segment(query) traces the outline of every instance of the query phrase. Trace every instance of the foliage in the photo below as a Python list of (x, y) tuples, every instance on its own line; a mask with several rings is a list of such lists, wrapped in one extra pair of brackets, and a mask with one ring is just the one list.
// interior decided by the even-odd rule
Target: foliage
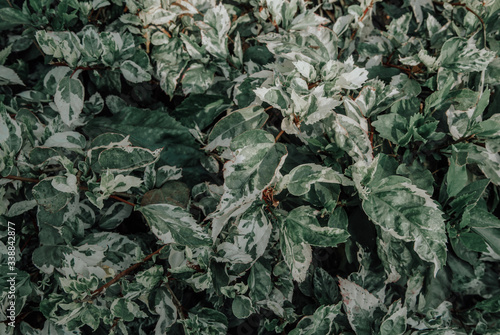
[[(500, 330), (500, 206), (500, 1), (363, 0), (317, 1), (293, 0), (110, 0), (78, 1), (26, 0), (0, 2), (0, 150), (1, 292), (0, 333), (7, 334), (368, 334), (498, 334)], [(8, 221), (16, 226), (16, 328), (9, 326), (6, 311), (8, 301)]]

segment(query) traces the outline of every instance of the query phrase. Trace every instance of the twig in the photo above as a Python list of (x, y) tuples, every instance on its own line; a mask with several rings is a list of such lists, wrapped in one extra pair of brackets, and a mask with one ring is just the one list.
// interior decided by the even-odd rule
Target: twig
[(106, 289), (118, 281), (123, 277), (129, 273), (133, 271), (149, 260), (155, 255), (160, 253), (164, 247), (168, 245), (167, 243), (160, 248), (147, 256), (140, 262), (133, 265), (118, 274), (111, 280), (97, 289), (92, 292), (91, 300), (92, 299), (94, 299)]
[(20, 177), (19, 176), (7, 175), (9, 176), (1, 177), (2, 178), (13, 180), (16, 180), (25, 182), (38, 183), (40, 180), (32, 178)]
[[(484, 20), (473, 10), (465, 4), (458, 2), (454, 2), (456, 3), (448, 3), (449, 5), (458, 7), (462, 7), (474, 15), (478, 18), (482, 26), (484, 41), (484, 46), (486, 49), (486, 30)], [(439, 1), (433, 1), (434, 4), (443, 6), (446, 3)]]
[(165, 285), (170, 294), (171, 294), (172, 300), (177, 309), (178, 313), (180, 318), (184, 320), (186, 317), (183, 306), (174, 293), (171, 288), (168, 282), (165, 282)]
[(275, 143), (277, 143), (277, 142), (284, 132), (284, 130), (281, 130), (278, 134), (275, 139)]
[(115, 195), (110, 195), (109, 197), (124, 203), (129, 205), (133, 207), (135, 207), (135, 204), (132, 203), (119, 197)]

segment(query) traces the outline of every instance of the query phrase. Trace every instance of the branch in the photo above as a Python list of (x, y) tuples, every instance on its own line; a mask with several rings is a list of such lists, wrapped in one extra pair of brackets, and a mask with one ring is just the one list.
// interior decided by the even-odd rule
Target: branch
[(2, 178), (13, 180), (16, 180), (25, 182), (38, 183), (40, 180), (32, 178), (18, 177), (19, 176), (7, 175), (9, 176), (1, 177)]
[[(465, 4), (458, 2), (454, 2), (456, 3), (446, 3), (452, 6), (458, 7), (462, 7), (477, 17), (481, 23), (483, 31), (484, 39), (484, 47), (486, 47), (486, 30), (484, 20), (473, 10)], [(434, 4), (443, 6), (445, 3), (446, 2), (437, 1), (433, 1)]]
[(118, 281), (123, 277), (129, 273), (133, 271), (149, 260), (155, 255), (160, 253), (163, 248), (169, 244), (165, 244), (160, 248), (144, 258), (142, 261), (131, 266), (118, 274), (111, 280), (94, 291), (92, 293), (91, 299), (94, 299), (106, 289)]
[(170, 286), (168, 282), (165, 282), (165, 285), (167, 289), (171, 295), (172, 296), (172, 300), (177, 309), (179, 316), (182, 319), (186, 319), (186, 315), (185, 314), (184, 309), (181, 303), (175, 295)]

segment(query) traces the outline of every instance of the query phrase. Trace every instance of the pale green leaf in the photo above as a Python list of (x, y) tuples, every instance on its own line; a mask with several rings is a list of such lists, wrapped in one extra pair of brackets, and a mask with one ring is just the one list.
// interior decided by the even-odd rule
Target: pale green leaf
[(84, 105), (84, 87), (80, 80), (69, 77), (65, 77), (59, 81), (54, 97), (54, 101), (64, 123), (70, 126), (79, 124), (79, 117)]
[(169, 204), (153, 204), (136, 209), (143, 214), (152, 231), (162, 243), (175, 243), (187, 246), (194, 247), (210, 245), (211, 241), (207, 232), (196, 221), (188, 211), (180, 207)]

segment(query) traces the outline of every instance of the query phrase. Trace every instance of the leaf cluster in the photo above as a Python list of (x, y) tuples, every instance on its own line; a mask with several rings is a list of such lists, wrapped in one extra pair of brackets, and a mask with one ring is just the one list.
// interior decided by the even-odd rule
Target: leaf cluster
[[(0, 2), (0, 286), (0, 333), (7, 334), (356, 334), (398, 335), (421, 334), (497, 334), (500, 330), (500, 58), (500, 1), (363, 0), (317, 1), (295, 0), (108, 0), (80, 1), (25, 0)], [(9, 319), (9, 276), (15, 271), (15, 320)]]

